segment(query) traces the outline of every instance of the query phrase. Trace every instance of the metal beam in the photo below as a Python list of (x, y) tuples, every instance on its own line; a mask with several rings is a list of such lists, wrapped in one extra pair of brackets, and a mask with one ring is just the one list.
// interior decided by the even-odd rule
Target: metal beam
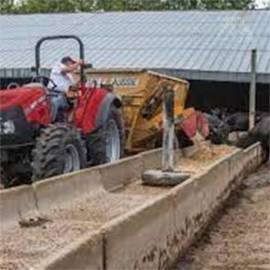
[[(215, 81), (227, 82), (246, 83), (250, 83), (250, 73), (236, 72), (214, 71), (191, 70), (164, 68), (148, 68), (148, 69), (166, 74), (180, 78), (183, 78), (189, 80)], [(0, 68), (0, 78), (24, 78), (33, 76), (31, 69), (27, 68), (18, 68), (10, 69)], [(270, 73), (257, 73), (256, 78), (257, 83), (270, 84)], [(50, 69), (45, 68), (42, 74), (50, 75)]]

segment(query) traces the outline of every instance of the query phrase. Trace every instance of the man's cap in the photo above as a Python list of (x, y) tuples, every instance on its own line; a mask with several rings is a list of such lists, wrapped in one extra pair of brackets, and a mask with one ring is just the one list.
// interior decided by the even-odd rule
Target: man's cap
[(64, 63), (70, 62), (74, 64), (75, 63), (76, 63), (70, 56), (66, 56), (61, 59), (61, 63), (66, 64)]

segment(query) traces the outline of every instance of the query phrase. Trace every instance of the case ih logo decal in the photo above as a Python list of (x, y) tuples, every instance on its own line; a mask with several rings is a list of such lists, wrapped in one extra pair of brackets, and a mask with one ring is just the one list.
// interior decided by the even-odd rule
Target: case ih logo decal
[(112, 85), (117, 88), (126, 87), (136, 87), (138, 84), (138, 79), (133, 77), (115, 77), (111, 78), (105, 77), (95, 77), (97, 78), (92, 78), (88, 80), (88, 83), (92, 85), (93, 84), (95, 84), (99, 86), (103, 84), (104, 85)]

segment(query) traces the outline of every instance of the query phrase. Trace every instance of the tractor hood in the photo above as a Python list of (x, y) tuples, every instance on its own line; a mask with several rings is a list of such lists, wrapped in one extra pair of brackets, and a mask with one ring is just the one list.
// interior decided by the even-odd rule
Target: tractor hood
[(40, 124), (46, 125), (49, 120), (48, 111), (46, 110), (47, 106), (41, 106), (42, 102), (46, 100), (46, 96), (43, 88), (34, 88), (23, 87), (15, 89), (1, 90), (0, 93), (0, 137), (1, 143), (0, 148), (11, 148), (15, 145), (22, 145), (33, 141), (34, 135), (36, 130)]
[(12, 106), (21, 106), (23, 110), (24, 109), (31, 105), (34, 101), (38, 99), (39, 97), (44, 96), (44, 92), (43, 88), (34, 88), (23, 87), (19, 88), (6, 90), (1, 90), (0, 93), (0, 110), (5, 110), (11, 107)]

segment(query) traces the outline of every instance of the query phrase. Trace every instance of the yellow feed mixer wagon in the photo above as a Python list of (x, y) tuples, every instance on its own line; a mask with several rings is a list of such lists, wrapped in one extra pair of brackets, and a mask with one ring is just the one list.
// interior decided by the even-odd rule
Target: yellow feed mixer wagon
[(174, 112), (175, 118), (176, 142), (183, 146), (183, 142), (185, 143), (196, 135), (197, 131), (205, 137), (208, 135), (208, 125), (203, 116), (200, 112), (196, 112), (193, 108), (186, 109), (185, 106), (189, 85), (187, 81), (148, 70), (108, 69), (99, 70), (89, 69), (86, 74), (88, 83), (105, 86), (108, 90), (113, 92), (118, 95), (122, 102), (122, 110), (125, 123), (126, 137), (126, 141), (125, 150), (129, 153), (135, 153), (161, 146), (163, 113), (162, 112), (162, 101), (164, 90), (169, 89), (174, 91)]

